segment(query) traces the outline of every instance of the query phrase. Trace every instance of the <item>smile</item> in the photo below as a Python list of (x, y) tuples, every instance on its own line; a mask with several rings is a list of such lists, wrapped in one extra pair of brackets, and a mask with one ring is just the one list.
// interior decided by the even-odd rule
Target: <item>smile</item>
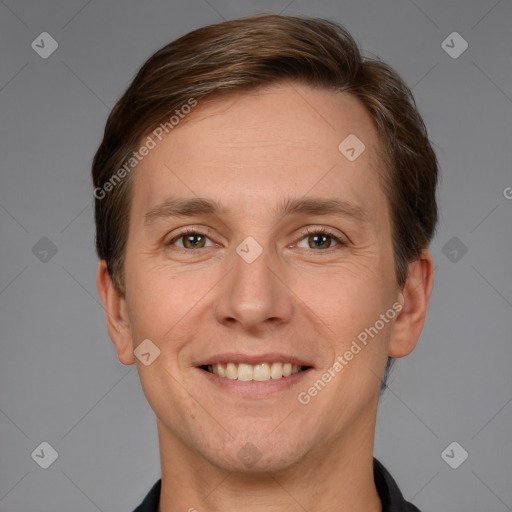
[(290, 363), (275, 362), (271, 363), (263, 363), (254, 365), (242, 363), (236, 363), (230, 362), (223, 364), (203, 365), (201, 368), (220, 377), (232, 380), (247, 381), (264, 381), (280, 379), (299, 373), (307, 369), (308, 367), (301, 366)]

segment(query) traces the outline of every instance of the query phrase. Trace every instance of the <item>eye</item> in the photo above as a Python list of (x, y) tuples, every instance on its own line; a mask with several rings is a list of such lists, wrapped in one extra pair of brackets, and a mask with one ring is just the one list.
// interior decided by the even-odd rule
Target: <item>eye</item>
[[(346, 246), (347, 242), (333, 232), (325, 228), (310, 228), (305, 232), (297, 245), (299, 247), (304, 247), (298, 244), (304, 239), (308, 239), (308, 247), (304, 248), (313, 250), (322, 249), (331, 249), (334, 247), (330, 244), (333, 242), (340, 246)], [(214, 246), (213, 242), (206, 246), (207, 240), (211, 241), (208, 235), (200, 230), (193, 228), (186, 228), (171, 239), (166, 245), (171, 246), (176, 245), (179, 249), (191, 250)], [(176, 243), (181, 240), (181, 245)]]
[[(331, 242), (334, 241), (338, 245), (343, 246), (347, 245), (346, 241), (341, 238), (331, 231), (325, 228), (310, 228), (305, 232), (303, 238), (300, 240), (308, 239), (308, 249), (332, 249)], [(301, 246), (297, 244), (299, 247)]]
[(178, 245), (179, 248), (186, 249), (197, 249), (204, 248), (206, 242), (209, 238), (206, 234), (196, 229), (187, 228), (176, 236), (165, 245), (175, 245), (175, 242), (182, 240), (183, 241), (182, 246)]

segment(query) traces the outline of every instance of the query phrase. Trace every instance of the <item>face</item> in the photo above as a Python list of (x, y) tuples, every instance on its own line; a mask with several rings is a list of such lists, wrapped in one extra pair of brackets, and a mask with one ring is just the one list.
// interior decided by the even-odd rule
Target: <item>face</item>
[[(281, 85), (254, 92), (205, 101), (153, 149), (134, 170), (133, 195), (125, 261), (126, 294), (123, 304), (127, 335), (115, 341), (120, 355), (129, 353), (147, 338), (160, 350), (160, 355), (147, 367), (132, 355), (123, 355), (123, 363), (136, 362), (145, 395), (156, 415), (161, 443), (189, 457), (201, 458), (220, 468), (239, 471), (258, 457), (257, 468), (280, 470), (309, 458), (321, 460), (322, 454), (335, 446), (348, 448), (359, 433), (372, 431), (381, 377), (396, 323), (389, 310), (402, 299), (396, 284), (388, 205), (379, 180), (381, 170), (378, 141), (370, 116), (356, 98), (299, 85)], [(352, 151), (337, 148), (350, 134), (356, 135), (366, 148), (354, 161)], [(303, 371), (287, 376), (286, 362), (303, 367)], [(240, 378), (223, 377), (205, 368)], [(200, 198), (205, 201), (188, 205), (188, 201)], [(268, 379), (269, 370), (277, 377)]]

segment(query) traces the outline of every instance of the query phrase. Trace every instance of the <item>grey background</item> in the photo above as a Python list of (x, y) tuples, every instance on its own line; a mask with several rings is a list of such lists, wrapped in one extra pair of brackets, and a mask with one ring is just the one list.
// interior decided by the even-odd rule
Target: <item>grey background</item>
[[(395, 477), (404, 494), (425, 512), (512, 511), (512, 371), (511, 315), (512, 311), (511, 226), (512, 201), (505, 196), (512, 185), (512, 36), (512, 3), (494, 0), (290, 1), (209, 0), (167, 1), (6, 0), (0, 4), (0, 230), (0, 508), (1, 512), (98, 511), (122, 512), (134, 509), (160, 475), (158, 444), (154, 416), (142, 392), (135, 367), (120, 364), (108, 335), (95, 284), (96, 267), (90, 165), (109, 111), (145, 60), (161, 46), (196, 27), (260, 11), (320, 16), (339, 21), (349, 29), (366, 52), (379, 55), (397, 69), (412, 88), (439, 158), (443, 176), (439, 198), (442, 219), (432, 249), (436, 267), (434, 290), (422, 339), (411, 357), (397, 361), (379, 408), (375, 453)], [(38, 466), (30, 454), (44, 440), (58, 452), (58, 459), (46, 470)], [(30, 45), (45, 30), (60, 44), (51, 56), (43, 60)], [(455, 440), (470, 454), (458, 469), (452, 469), (440, 455)], [(455, 60), (440, 45), (455, 30), (470, 44), (467, 50)], [(47, 244), (50, 239), (58, 252), (41, 253)]]

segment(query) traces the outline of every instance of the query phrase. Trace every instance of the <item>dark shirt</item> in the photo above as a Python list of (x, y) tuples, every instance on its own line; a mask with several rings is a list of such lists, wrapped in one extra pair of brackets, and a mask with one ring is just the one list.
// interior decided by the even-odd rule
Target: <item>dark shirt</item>
[[(376, 487), (382, 503), (382, 512), (420, 512), (418, 508), (405, 500), (392, 476), (378, 460), (374, 458), (373, 460), (374, 478)], [(161, 488), (161, 478), (154, 485), (143, 501), (133, 512), (158, 512), (158, 508)]]

